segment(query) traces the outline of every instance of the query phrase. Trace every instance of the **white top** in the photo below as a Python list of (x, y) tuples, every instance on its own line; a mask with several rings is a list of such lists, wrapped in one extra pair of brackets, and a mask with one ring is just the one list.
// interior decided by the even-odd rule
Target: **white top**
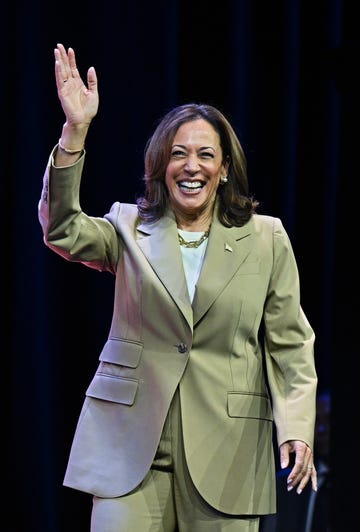
[[(190, 298), (191, 302), (194, 296), (196, 284), (198, 280), (200, 273), (208, 241), (206, 238), (203, 243), (197, 248), (189, 248), (185, 246), (180, 246), (183, 260), (183, 264)], [(205, 232), (191, 232), (178, 229), (179, 234), (187, 241), (198, 241)]]

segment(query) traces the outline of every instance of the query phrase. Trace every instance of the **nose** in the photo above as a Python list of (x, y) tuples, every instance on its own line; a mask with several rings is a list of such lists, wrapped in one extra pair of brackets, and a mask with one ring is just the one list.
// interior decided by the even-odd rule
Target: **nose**
[(192, 175), (196, 174), (199, 170), (199, 166), (198, 161), (196, 155), (188, 155), (185, 165), (185, 169), (188, 173)]

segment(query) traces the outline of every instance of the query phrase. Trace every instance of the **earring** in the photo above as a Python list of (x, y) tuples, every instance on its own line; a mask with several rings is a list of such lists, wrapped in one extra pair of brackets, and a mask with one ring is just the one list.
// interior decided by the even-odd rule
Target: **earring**
[(228, 180), (227, 176), (222, 176), (220, 180), (221, 184), (224, 184), (228, 182)]

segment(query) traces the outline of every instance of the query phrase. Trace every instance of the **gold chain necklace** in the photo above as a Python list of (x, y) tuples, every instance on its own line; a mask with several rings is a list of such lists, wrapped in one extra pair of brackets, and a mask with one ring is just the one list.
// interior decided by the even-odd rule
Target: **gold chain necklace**
[(197, 248), (208, 238), (210, 230), (210, 225), (209, 227), (200, 238), (199, 240), (195, 241), (186, 241), (178, 232), (178, 237), (180, 245), (189, 248)]

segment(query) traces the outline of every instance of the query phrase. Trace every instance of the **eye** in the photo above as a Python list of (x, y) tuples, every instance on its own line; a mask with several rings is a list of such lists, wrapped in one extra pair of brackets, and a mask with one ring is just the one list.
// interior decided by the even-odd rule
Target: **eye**
[(201, 158), (205, 158), (206, 159), (210, 158), (212, 159), (214, 158), (214, 154), (212, 152), (204, 151), (199, 154)]
[(171, 153), (171, 157), (178, 158), (187, 156), (186, 155), (184, 151), (185, 150), (178, 149), (174, 149)]

